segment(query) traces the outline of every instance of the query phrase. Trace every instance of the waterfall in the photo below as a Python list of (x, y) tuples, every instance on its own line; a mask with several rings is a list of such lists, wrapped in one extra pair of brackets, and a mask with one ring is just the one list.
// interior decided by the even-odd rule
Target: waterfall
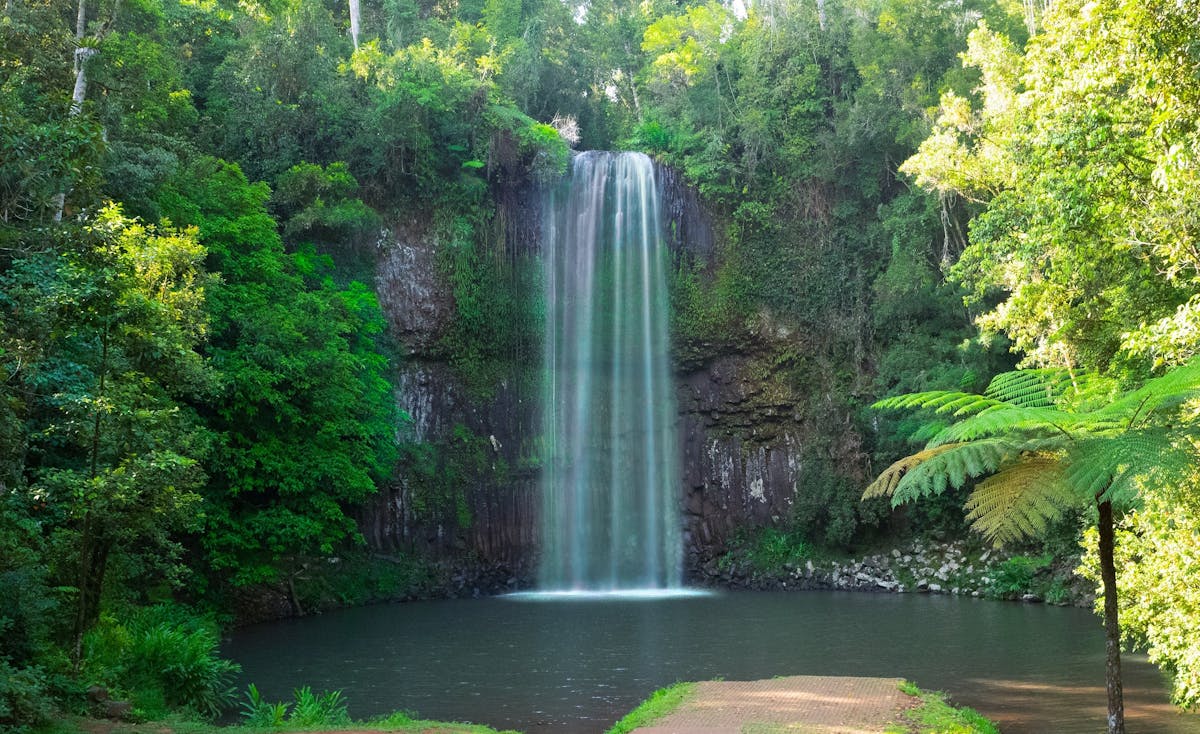
[(667, 261), (653, 164), (641, 153), (586, 152), (574, 158), (571, 175), (548, 198), (544, 229), (546, 303), (542, 533), (541, 589), (599, 591), (676, 588), (681, 584), (682, 550), (678, 504), (676, 409), (669, 367), (668, 303), (666, 288)]

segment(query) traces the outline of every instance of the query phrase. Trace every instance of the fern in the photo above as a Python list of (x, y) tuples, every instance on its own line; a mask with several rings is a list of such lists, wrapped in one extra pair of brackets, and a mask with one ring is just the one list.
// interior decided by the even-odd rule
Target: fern
[(1080, 500), (1063, 477), (1063, 463), (1061, 455), (1049, 454), (1034, 454), (1025, 456), (979, 483), (972, 492), (965, 504), (968, 519), (974, 529), (998, 545), (1043, 534), (1051, 522), (1061, 517), (1065, 510), (1079, 506)]
[(1002, 403), (979, 394), (940, 390), (906, 394), (883, 399), (873, 404), (872, 408), (893, 410), (917, 408), (931, 410), (939, 414), (951, 413), (956, 417), (973, 414)]
[(931, 446), (947, 443), (957, 443), (1008, 434), (1060, 432), (1066, 438), (1074, 427), (1075, 419), (1069, 414), (1047, 408), (1018, 408), (1005, 405), (990, 408), (967, 419), (946, 427), (929, 442)]
[(1200, 398), (1200, 358), (1177, 368), (1162, 376), (1149, 381), (1140, 388), (1129, 393), (1096, 412), (1098, 416), (1105, 416), (1111, 419), (1122, 418), (1128, 421), (1127, 426), (1133, 428), (1143, 424), (1155, 413), (1167, 414), (1172, 410)]
[(1200, 430), (1195, 426), (1200, 400), (1200, 358), (1113, 400), (1116, 382), (1098, 375), (1052, 370), (1025, 370), (1001, 374), (992, 380), (983, 396), (947, 390), (899, 395), (876, 403), (882, 409), (918, 409), (959, 419), (945, 425), (941, 418), (927, 422), (923, 435), (931, 435), (925, 449), (892, 464), (867, 489), (863, 497), (891, 496), (893, 506), (938, 494), (986, 476), (974, 489), (964, 508), (974, 528), (999, 544), (1039, 534), (1066, 509), (1085, 503), (1111, 502), (1129, 506), (1144, 485), (1171, 486), (1200, 464)]
[(895, 462), (876, 479), (864, 492), (863, 499), (881, 496), (891, 496), (893, 507), (924, 497), (943, 494), (950, 487), (961, 487), (969, 480), (995, 471), (1009, 458), (1021, 452), (1024, 443), (1007, 439), (941, 445), (927, 449)]
[(950, 487), (961, 488), (970, 480), (995, 472), (1009, 460), (1022, 452), (1022, 442), (1005, 439), (992, 439), (954, 445), (951, 450), (939, 453), (917, 466), (900, 479), (893, 494), (893, 506), (930, 496), (940, 495)]
[(1058, 404), (1066, 391), (1072, 384), (1070, 373), (1063, 369), (1049, 368), (1013, 371), (1000, 374), (993, 378), (986, 389), (984, 394), (989, 398), (1014, 407), (1050, 407)]
[(877, 477), (865, 490), (861, 499), (865, 500), (877, 497), (893, 495), (899, 483), (910, 470), (937, 455), (953, 449), (954, 445), (943, 445), (905, 457), (895, 462)]
[(1082, 441), (1071, 447), (1070, 466), (1066, 479), (1080, 496), (1093, 497), (1098, 501), (1113, 501), (1126, 506), (1134, 499), (1142, 482), (1151, 481), (1159, 485), (1168, 485), (1184, 481), (1200, 462), (1196, 448), (1188, 436), (1166, 428), (1158, 427), (1127, 432), (1117, 436)]

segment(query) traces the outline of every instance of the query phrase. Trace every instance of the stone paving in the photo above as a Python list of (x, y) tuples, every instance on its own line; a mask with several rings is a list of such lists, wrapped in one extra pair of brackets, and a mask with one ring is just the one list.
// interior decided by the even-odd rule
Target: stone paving
[(674, 711), (651, 726), (635, 729), (635, 734), (878, 734), (890, 723), (899, 721), (902, 712), (915, 700), (899, 692), (900, 679), (885, 678), (806, 676), (793, 676), (757, 681), (727, 681), (698, 683), (693, 693)]

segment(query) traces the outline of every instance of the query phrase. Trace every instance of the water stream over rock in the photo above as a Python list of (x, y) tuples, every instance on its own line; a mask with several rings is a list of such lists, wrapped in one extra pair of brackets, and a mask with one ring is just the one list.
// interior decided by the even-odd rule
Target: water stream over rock
[(543, 230), (546, 298), (544, 421), (545, 433), (542, 484), (542, 558), (539, 582), (543, 590), (606, 590), (679, 587), (682, 573), (675, 389), (670, 372), (666, 274), (667, 260), (654, 167), (647, 155), (636, 153), (588, 152), (575, 157), (569, 179), (549, 196)]

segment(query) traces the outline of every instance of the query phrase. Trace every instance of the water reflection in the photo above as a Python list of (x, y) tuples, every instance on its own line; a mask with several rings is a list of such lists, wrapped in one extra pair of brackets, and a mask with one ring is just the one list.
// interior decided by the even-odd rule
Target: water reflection
[[(414, 710), (429, 718), (468, 720), (531, 732), (600, 732), (654, 689), (679, 680), (746, 680), (786, 675), (840, 675), (902, 677), (944, 691), (1000, 722), (1005, 733), (1100, 732), (1104, 723), (1103, 636), (1099, 620), (1088, 611), (947, 597), (814, 593), (731, 593), (660, 600), (571, 599), (550, 603), (528, 603), (506, 598), (404, 604), (348, 610), (319, 617), (248, 628), (237, 635), (228, 650), (269, 698), (283, 699), (298, 685), (344, 689), (354, 715), (364, 717), (399, 709)], [(1126, 664), (1126, 699), (1130, 733), (1199, 734), (1200, 716), (1178, 716), (1167, 703), (1164, 681), (1144, 659), (1133, 655)]]

